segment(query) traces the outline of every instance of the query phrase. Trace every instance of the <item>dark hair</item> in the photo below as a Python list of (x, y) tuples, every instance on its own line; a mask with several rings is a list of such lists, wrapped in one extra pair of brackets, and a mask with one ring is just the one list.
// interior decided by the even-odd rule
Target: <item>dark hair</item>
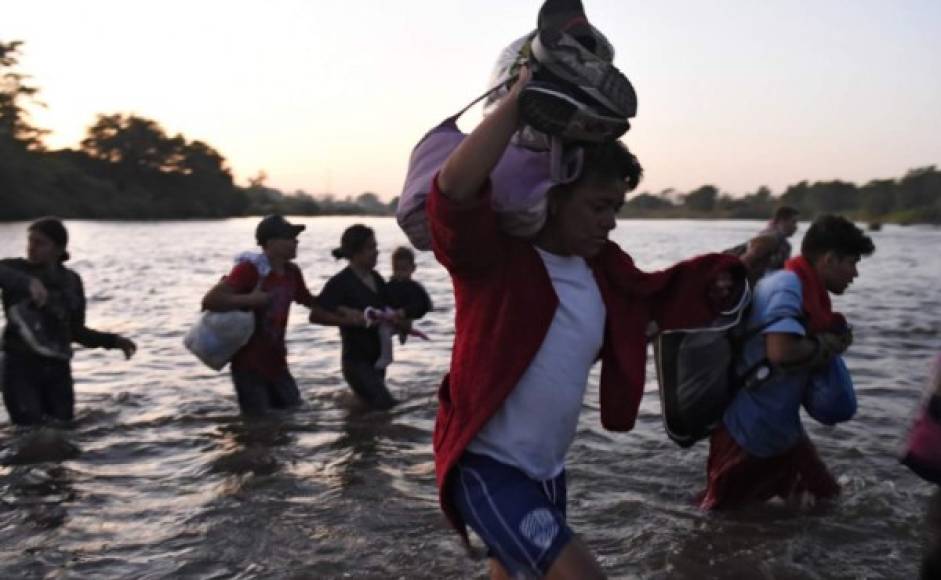
[(775, 210), (772, 220), (775, 222), (786, 220), (793, 218), (799, 215), (800, 211), (795, 208), (790, 206), (781, 206)]
[(65, 249), (68, 244), (68, 232), (62, 221), (54, 217), (45, 217), (35, 221), (28, 227), (28, 231), (35, 231), (40, 233), (49, 238), (52, 242), (63, 250), (59, 259), (61, 263), (70, 259), (69, 253)]
[(415, 261), (415, 254), (411, 249), (404, 246), (400, 246), (395, 249), (391, 256), (393, 261), (406, 260), (414, 265)]
[(604, 143), (583, 145), (582, 174), (572, 183), (555, 185), (546, 193), (550, 203), (557, 202), (565, 202), (577, 186), (583, 184), (606, 184), (612, 182), (623, 182), (627, 191), (635, 190), (641, 179), (643, 170), (638, 160), (621, 141), (613, 141)]
[(362, 250), (368, 240), (375, 237), (374, 230), (362, 224), (355, 224), (346, 228), (341, 237), (341, 247), (332, 250), (332, 254), (335, 259), (339, 259), (343, 258), (350, 259), (357, 253)]
[(624, 181), (628, 192), (635, 189), (642, 178), (643, 170), (638, 160), (621, 141), (613, 141), (604, 143), (583, 145), (583, 173), (577, 182), (604, 182), (613, 180)]
[(801, 246), (801, 254), (806, 258), (811, 261), (828, 252), (833, 252), (841, 256), (854, 256), (859, 257), (871, 255), (875, 250), (874, 242), (859, 228), (849, 220), (841, 216), (829, 214), (816, 218), (804, 236)]

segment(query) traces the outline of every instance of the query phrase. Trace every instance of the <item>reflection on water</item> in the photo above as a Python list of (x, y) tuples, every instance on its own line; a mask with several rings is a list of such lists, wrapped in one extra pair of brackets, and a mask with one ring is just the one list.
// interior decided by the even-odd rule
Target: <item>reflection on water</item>
[[(240, 419), (228, 375), (203, 368), (181, 346), (182, 336), (197, 315), (200, 296), (229, 266), (232, 255), (251, 246), (255, 219), (210, 222), (118, 223), (71, 222), (73, 267), (83, 275), (89, 298), (89, 324), (135, 337), (141, 350), (129, 363), (113, 352), (80, 350), (76, 358), (77, 420), (69, 430), (15, 431), (0, 412), (0, 578), (86, 577), (167, 578), (464, 578), (483, 577), (484, 566), (470, 557), (438, 512), (431, 447), (436, 388), (449, 360), (453, 318), (450, 280), (427, 252), (418, 255), (418, 274), (439, 309), (419, 325), (433, 340), (398, 347), (388, 385), (403, 403), (388, 413), (363, 410), (341, 382), (338, 331), (309, 325), (296, 309), (288, 330), (289, 360), (305, 401), (303, 407), (268, 420)], [(898, 465), (894, 455), (940, 340), (941, 316), (939, 229), (884, 227), (875, 235), (877, 255), (862, 262), (860, 279), (834, 306), (848, 314), (857, 332), (848, 361), (859, 389), (859, 416), (854, 422), (833, 428), (809, 426), (820, 451), (846, 490), (835, 505), (796, 511), (774, 504), (729, 514), (702, 514), (691, 504), (704, 479), (705, 445), (682, 451), (663, 436), (653, 382), (649, 382), (635, 431), (627, 434), (608, 433), (599, 427), (596, 368), (569, 463), (571, 520), (614, 577), (668, 579), (912, 578), (920, 550), (921, 514), (930, 489)], [(701, 251), (732, 246), (760, 228), (759, 222), (622, 222), (614, 236), (644, 268), (654, 269)], [(298, 260), (313, 290), (341, 267), (329, 255), (349, 219), (307, 218)], [(370, 219), (383, 251), (379, 268), (386, 273), (389, 251), (405, 241), (391, 219)], [(24, 246), (25, 224), (0, 224), (0, 246), (8, 256)]]

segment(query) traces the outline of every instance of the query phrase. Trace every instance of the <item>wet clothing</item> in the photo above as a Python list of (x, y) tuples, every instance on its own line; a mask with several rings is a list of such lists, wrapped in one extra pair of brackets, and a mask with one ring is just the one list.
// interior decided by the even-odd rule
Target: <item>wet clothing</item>
[(396, 309), (404, 309), (406, 317), (413, 320), (420, 319), (433, 309), (432, 301), (424, 287), (419, 283), (413, 280), (400, 280), (392, 278), (386, 284), (386, 288), (390, 306)]
[[(800, 413), (805, 388), (809, 379), (809, 371), (796, 371), (789, 373), (777, 373), (757, 388), (740, 390), (725, 410), (723, 421), (734, 440), (755, 457), (770, 457), (783, 453), (796, 444), (804, 434)], [(795, 274), (781, 270), (765, 277), (756, 285), (747, 328), (759, 328), (771, 320), (780, 319), (746, 342), (736, 372), (743, 373), (765, 358), (764, 334), (783, 333), (805, 336), (806, 332), (801, 321), (803, 309), (801, 283)]]
[[(584, 258), (573, 256), (558, 256), (537, 248), (551, 279), (553, 288), (559, 299), (559, 304), (544, 341), (523, 376), (500, 408), (482, 428), (468, 446), (469, 451), (488, 456), (519, 469), (534, 480), (550, 480), (563, 471), (566, 453), (574, 439), (590, 370), (597, 358), (602, 345), (606, 310), (598, 287)], [(547, 430), (544, 425), (553, 425), (555, 429)]]
[(398, 402), (393, 398), (385, 384), (385, 377), (386, 373), (384, 368), (377, 368), (374, 363), (370, 363), (362, 360), (352, 359), (342, 361), (342, 373), (344, 378), (353, 391), (373, 409), (389, 409)]
[(707, 470), (708, 474), (707, 489), (700, 494), (698, 501), (701, 509), (719, 509), (735, 507), (748, 502), (764, 501), (777, 497), (784, 499), (795, 498), (807, 493), (816, 498), (825, 499), (839, 495), (840, 487), (820, 458), (814, 446), (806, 434), (784, 452), (771, 457), (758, 457), (750, 454), (733, 438), (725, 427), (721, 425), (711, 435)]
[(241, 412), (248, 416), (262, 416), (271, 409), (285, 409), (299, 405), (301, 401), (296, 382), (288, 370), (285, 337), (291, 303), (295, 302), (309, 307), (315, 304), (315, 299), (308, 290), (301, 271), (294, 263), (287, 263), (283, 272), (268, 271), (264, 277), (260, 278), (259, 265), (248, 260), (238, 263), (224, 279), (225, 284), (238, 294), (251, 293), (257, 286), (269, 295), (270, 301), (264, 309), (255, 311), (255, 330), (247, 344), (234, 354), (230, 367), (231, 376)]
[[(344, 378), (355, 393), (373, 408), (387, 409), (396, 403), (385, 383), (385, 369), (375, 367), (382, 354), (382, 348), (379, 324), (368, 328), (345, 326), (340, 327), (342, 346), (342, 369)], [(371, 288), (348, 266), (328, 280), (318, 298), (320, 306), (331, 311), (336, 311), (340, 306), (363, 312), (368, 307), (383, 309), (390, 304), (386, 282), (376, 271), (370, 271), (376, 290)]]
[[(839, 486), (820, 459), (801, 422), (800, 408), (807, 405), (806, 394), (810, 380), (830, 377), (804, 369), (790, 372), (778, 372), (757, 388), (740, 390), (729, 405), (723, 417), (723, 426), (712, 435), (707, 471), (707, 488), (701, 496), (700, 506), (705, 509), (729, 507), (748, 501), (761, 501), (776, 496), (787, 497), (806, 492), (820, 498), (828, 498), (839, 494)], [(739, 373), (765, 357), (765, 334), (780, 333), (804, 336), (810, 333), (835, 330), (835, 326), (846, 327), (845, 319), (838, 313), (832, 311), (828, 294), (815, 273), (803, 257), (787, 262), (787, 268), (765, 276), (756, 286), (748, 326), (756, 328), (770, 320), (780, 319), (746, 342), (739, 366)]]
[(14, 305), (31, 299), (28, 288), (29, 277), (35, 277), (43, 283), (48, 293), (47, 302), (41, 310), (45, 324), (45, 338), (50, 341), (50, 349), (72, 356), (71, 343), (76, 342), (86, 347), (117, 348), (118, 335), (94, 330), (85, 326), (86, 302), (81, 277), (75, 272), (61, 265), (47, 267), (33, 264), (24, 259), (0, 259), (0, 269), (10, 269), (26, 279), (26, 283), (16, 283), (4, 286), (2, 301), (7, 318), (7, 324), (3, 334), (3, 347), (5, 358), (3, 381), (5, 403), (12, 422), (16, 424), (39, 424), (49, 417), (61, 420), (71, 420), (74, 412), (74, 391), (69, 361), (35, 354), (9, 318), (9, 309)]
[[(532, 243), (501, 232), (486, 186), (475, 201), (456, 204), (440, 193), (435, 179), (426, 205), (435, 256), (451, 275), (456, 300), (456, 332), (450, 368), (438, 390), (439, 406), (433, 438), (439, 501), (454, 528), (465, 535), (465, 520), (454, 504), (455, 466), (483, 426), (495, 415), (526, 372), (547, 335), (560, 301), (542, 259)], [(628, 431), (633, 427), (643, 392), (649, 322), (656, 322), (660, 329), (687, 328), (705, 324), (719, 313), (720, 307), (708, 301), (707, 289), (720, 273), (730, 271), (737, 280), (744, 280), (745, 270), (737, 258), (725, 255), (711, 255), (690, 260), (660, 272), (646, 273), (636, 269), (631, 258), (612, 242), (607, 242), (599, 254), (587, 261), (607, 311), (601, 356), (600, 396), (602, 425), (609, 430)]]
[(5, 290), (24, 292), (28, 292), (29, 278), (30, 277), (11, 267), (0, 265), (0, 290)]
[[(81, 277), (75, 272), (61, 265), (50, 267), (44, 267), (33, 264), (24, 259), (0, 259), (0, 266), (11, 268), (20, 273), (39, 279), (47, 289), (48, 295), (46, 305), (41, 309), (50, 324), (46, 328), (49, 339), (55, 343), (55, 350), (71, 354), (71, 345), (74, 341), (86, 347), (93, 348), (99, 347), (111, 349), (117, 347), (118, 335), (89, 329), (85, 325), (86, 300)], [(3, 347), (6, 352), (32, 352), (13, 324), (8, 322), (3, 335)], [(2, 302), (6, 314), (14, 304), (31, 299), (27, 286), (4, 290)]]
[[(287, 263), (283, 274), (272, 271), (262, 280), (260, 289), (269, 295), (270, 301), (264, 309), (256, 312), (256, 328), (248, 343), (235, 354), (231, 362), (232, 372), (251, 373), (275, 381), (288, 371), (285, 337), (291, 303), (295, 302), (310, 307), (316, 302), (307, 287), (300, 269), (294, 263)], [(223, 280), (235, 292), (241, 294), (251, 293), (258, 286), (259, 274), (256, 266), (250, 262), (244, 261), (237, 264)]]
[(5, 354), (3, 369), (3, 400), (12, 423), (18, 425), (40, 425), (50, 418), (61, 421), (73, 420), (74, 408), (73, 380), (69, 361), (46, 357), (36, 354), (20, 352), (10, 352)]
[(232, 370), (231, 375), (240, 408), (243, 414), (250, 416), (262, 416), (272, 409), (287, 409), (298, 406), (301, 402), (299, 391), (295, 380), (287, 369), (283, 369), (278, 376), (262, 375), (249, 370)]
[(463, 455), (455, 469), (455, 483), (451, 488), (452, 500), (461, 516), (489, 548), (488, 555), (500, 561), (512, 578), (544, 578), (555, 560), (574, 535), (567, 523), (566, 514), (567, 492), (565, 471), (550, 479), (542, 481), (532, 479), (518, 469), (486, 456), (467, 452)]
[[(370, 273), (374, 281), (376, 290), (369, 288), (350, 267), (346, 267), (327, 281), (318, 298), (319, 306), (334, 312), (341, 306), (362, 312), (368, 307), (383, 309), (390, 304), (384, 279), (375, 270)], [(354, 360), (374, 364), (379, 357), (381, 349), (378, 326), (374, 325), (368, 328), (345, 326), (340, 327), (343, 361)]]

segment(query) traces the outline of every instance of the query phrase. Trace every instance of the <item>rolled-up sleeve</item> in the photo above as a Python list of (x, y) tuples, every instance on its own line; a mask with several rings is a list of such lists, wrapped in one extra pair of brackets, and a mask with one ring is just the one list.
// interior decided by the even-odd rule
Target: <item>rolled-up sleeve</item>
[(773, 322), (763, 329), (763, 334), (774, 333), (794, 334), (803, 336), (807, 334), (804, 326), (801, 322), (803, 315), (803, 306), (802, 287), (797, 277), (793, 275), (781, 275), (771, 278), (766, 278), (765, 281), (774, 285), (770, 290), (767, 305), (763, 310), (762, 323)]

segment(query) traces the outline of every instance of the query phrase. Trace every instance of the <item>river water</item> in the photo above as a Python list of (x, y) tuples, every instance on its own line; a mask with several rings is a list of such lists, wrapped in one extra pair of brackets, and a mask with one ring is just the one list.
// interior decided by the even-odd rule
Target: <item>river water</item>
[[(74, 358), (78, 416), (73, 428), (52, 437), (79, 449), (54, 462), (16, 455), (32, 434), (16, 431), (0, 412), (0, 578), (482, 578), (486, 566), (477, 553), (468, 554), (438, 512), (431, 447), (436, 387), (447, 367), (453, 333), (453, 300), (447, 275), (428, 253), (419, 254), (417, 278), (427, 286), (437, 308), (419, 325), (433, 340), (398, 347), (388, 383), (402, 404), (389, 413), (362, 411), (341, 380), (338, 331), (307, 324), (304, 310), (295, 306), (288, 332), (289, 360), (306, 402), (301, 410), (256, 425), (240, 420), (228, 375), (203, 368), (181, 345), (183, 334), (196, 317), (201, 296), (230, 266), (233, 254), (252, 247), (254, 219), (148, 223), (70, 222), (72, 267), (85, 278), (89, 326), (128, 334), (140, 345), (136, 358), (126, 362), (117, 351), (79, 350)], [(691, 501), (703, 484), (706, 444), (682, 451), (664, 436), (651, 367), (637, 428), (631, 433), (608, 433), (599, 426), (596, 367), (569, 459), (570, 521), (614, 578), (689, 579), (913, 579), (921, 548), (923, 506), (932, 489), (898, 465), (896, 455), (934, 356), (941, 346), (941, 229), (888, 226), (873, 235), (878, 253), (860, 263), (861, 278), (835, 304), (855, 325), (856, 341), (847, 358), (859, 392), (858, 418), (834, 429), (807, 423), (822, 455), (844, 486), (844, 496), (831, 508), (795, 511), (774, 503), (733, 513), (704, 514)], [(689, 255), (734, 245), (762, 227), (758, 222), (650, 221), (622, 221), (612, 236), (646, 269), (660, 268)], [(341, 266), (328, 255), (351, 218), (308, 218), (297, 259), (314, 293)], [(389, 253), (405, 240), (391, 219), (360, 219), (376, 229), (382, 253), (378, 270), (387, 275)], [(0, 224), (0, 256), (23, 256), (26, 224)]]

